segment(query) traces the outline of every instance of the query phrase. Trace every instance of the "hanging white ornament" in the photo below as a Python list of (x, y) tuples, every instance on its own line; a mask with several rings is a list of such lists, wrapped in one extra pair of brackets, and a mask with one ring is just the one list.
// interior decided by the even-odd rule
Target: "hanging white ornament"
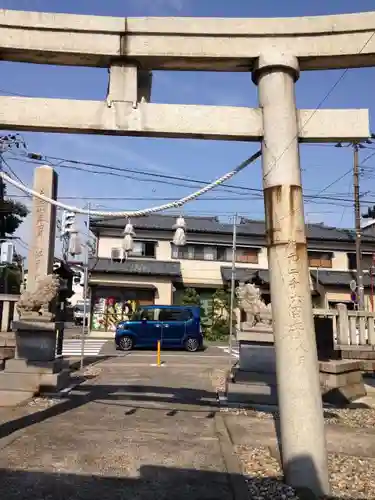
[(122, 243), (122, 247), (125, 253), (125, 256), (133, 250), (134, 243), (133, 239), (135, 235), (135, 232), (133, 226), (129, 221), (126, 225), (123, 233), (124, 235), (123, 241)]
[(177, 219), (176, 224), (172, 226), (175, 231), (173, 239), (173, 244), (176, 246), (184, 246), (186, 243), (186, 223), (183, 217), (179, 216)]
[(82, 248), (81, 239), (79, 235), (79, 233), (75, 226), (74, 226), (70, 229), (69, 236), (69, 244), (68, 253), (73, 256), (80, 255), (82, 252)]

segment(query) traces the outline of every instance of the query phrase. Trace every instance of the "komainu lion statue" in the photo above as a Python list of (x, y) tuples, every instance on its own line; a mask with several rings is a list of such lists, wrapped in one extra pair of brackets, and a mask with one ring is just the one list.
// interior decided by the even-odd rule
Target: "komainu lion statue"
[(253, 326), (257, 324), (268, 325), (272, 325), (271, 304), (266, 305), (264, 301), (262, 300), (260, 290), (254, 285), (250, 283), (246, 283), (237, 287), (236, 291), (239, 307), (244, 310), (246, 314), (246, 322)]
[(26, 291), (22, 293), (19, 300), (16, 305), (16, 308), (20, 317), (26, 313), (37, 313), (41, 315), (43, 308), (48, 306), (53, 299), (57, 296), (60, 285), (60, 281), (58, 276), (54, 274), (50, 274), (39, 280), (34, 291)]

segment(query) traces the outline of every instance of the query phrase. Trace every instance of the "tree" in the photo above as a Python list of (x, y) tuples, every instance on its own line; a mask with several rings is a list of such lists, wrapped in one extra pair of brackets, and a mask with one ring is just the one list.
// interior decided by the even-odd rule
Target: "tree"
[[(3, 203), (0, 200), (0, 227), (6, 235), (13, 235), (21, 224), (26, 216), (28, 215), (29, 211), (27, 207), (23, 203), (9, 199), (4, 199)], [(4, 185), (4, 195), (6, 195), (6, 188)]]
[[(230, 307), (231, 297), (229, 291), (222, 289), (217, 289), (212, 297), (212, 305), (210, 314), (211, 318), (210, 325), (206, 332), (206, 337), (210, 340), (223, 340), (228, 338), (230, 327)], [(233, 323), (235, 326), (236, 319), (233, 314)], [(233, 307), (236, 308), (236, 300)]]
[(205, 332), (207, 328), (207, 321), (205, 309), (202, 305), (201, 299), (199, 293), (193, 288), (186, 288), (183, 295), (181, 299), (181, 305), (185, 305), (200, 306), (200, 321), (203, 331)]
[(197, 289), (191, 288), (186, 288), (182, 297), (181, 302), (182, 305), (190, 305), (201, 306), (200, 296), (196, 290)]

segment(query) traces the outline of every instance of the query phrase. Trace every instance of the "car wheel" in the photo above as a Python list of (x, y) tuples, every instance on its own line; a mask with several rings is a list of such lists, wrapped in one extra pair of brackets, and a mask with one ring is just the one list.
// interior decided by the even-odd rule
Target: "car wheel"
[(132, 337), (128, 336), (123, 336), (119, 341), (119, 348), (123, 351), (128, 351), (132, 350), (133, 346), (133, 341)]
[(188, 338), (185, 342), (185, 347), (186, 351), (191, 352), (195, 352), (199, 350), (200, 345), (198, 340), (194, 338)]

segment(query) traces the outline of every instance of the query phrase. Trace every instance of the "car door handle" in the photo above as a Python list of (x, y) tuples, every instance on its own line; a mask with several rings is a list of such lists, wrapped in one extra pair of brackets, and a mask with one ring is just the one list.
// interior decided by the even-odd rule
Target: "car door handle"
[(162, 325), (158, 324), (154, 326), (157, 328), (161, 328), (161, 326)]
[(169, 328), (169, 325), (168, 324), (164, 324), (163, 327), (168, 328)]

